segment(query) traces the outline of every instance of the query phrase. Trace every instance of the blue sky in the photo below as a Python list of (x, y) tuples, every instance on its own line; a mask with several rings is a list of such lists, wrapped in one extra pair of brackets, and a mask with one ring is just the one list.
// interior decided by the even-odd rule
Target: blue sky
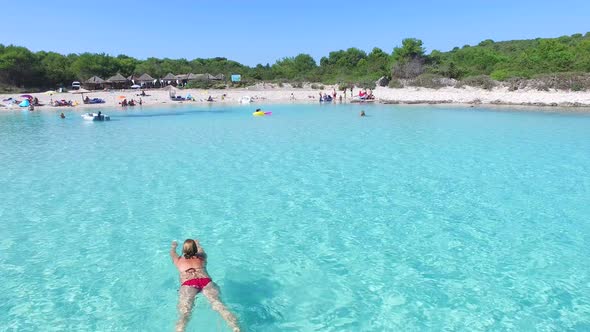
[(25, 46), (34, 51), (49, 50), (62, 53), (103, 52), (114, 55), (125, 54), (142, 59), (149, 57), (189, 58), (222, 56), (249, 65), (273, 63), (282, 57), (308, 53), (318, 60), (332, 51), (354, 47), (368, 51), (378, 46), (388, 53), (406, 37), (422, 38), (427, 49), (449, 50), (455, 46), (472, 45), (484, 39), (503, 40), (555, 37), (590, 31), (590, 1), (574, 0), (569, 1), (491, 0), (355, 1), (276, 1), (257, 0), (132, 1), (6, 0), (2, 5), (2, 15), (0, 19), (0, 43)]

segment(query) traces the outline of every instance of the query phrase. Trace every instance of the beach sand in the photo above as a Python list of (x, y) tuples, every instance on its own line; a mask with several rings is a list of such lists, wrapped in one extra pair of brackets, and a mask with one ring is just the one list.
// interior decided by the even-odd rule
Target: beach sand
[[(258, 103), (317, 103), (320, 92), (331, 94), (335, 86), (324, 86), (323, 90), (315, 90), (308, 87), (300, 88), (280, 87), (275, 84), (259, 84), (248, 88), (215, 90), (183, 89), (176, 89), (176, 94), (185, 97), (190, 94), (196, 101), (173, 101), (169, 98), (170, 92), (165, 89), (149, 89), (145, 91), (148, 96), (139, 96), (140, 90), (99, 90), (84, 94), (84, 97), (105, 99), (106, 103), (87, 105), (82, 103), (82, 95), (69, 93), (58, 93), (51, 96), (41, 93), (29, 93), (46, 106), (37, 106), (35, 110), (43, 110), (78, 109), (82, 111), (87, 108), (118, 108), (123, 95), (128, 100), (134, 99), (137, 103), (141, 97), (144, 106), (157, 105), (186, 104), (206, 104), (209, 96), (213, 97), (214, 103), (238, 104), (244, 97), (250, 97), (254, 105)], [(454, 104), (477, 105), (545, 106), (578, 108), (583, 107), (590, 107), (590, 92), (550, 91), (524, 90), (510, 91), (506, 88), (497, 88), (490, 90), (469, 87), (463, 88), (449, 88), (433, 89), (409, 87), (398, 89), (393, 89), (385, 87), (377, 87), (373, 92), (376, 98), (376, 103), (403, 104)], [(71, 100), (77, 104), (73, 107), (57, 107), (49, 106), (50, 100)], [(0, 100), (6, 99), (11, 97), (21, 101), (20, 94), (0, 94)], [(0, 107), (0, 111), (19, 109), (18, 105)], [(352, 101), (349, 89), (342, 101), (347, 103)], [(336, 91), (338, 95), (336, 103), (343, 91)], [(359, 89), (355, 87), (354, 92), (358, 94)], [(1, 105), (8, 103), (0, 101)]]

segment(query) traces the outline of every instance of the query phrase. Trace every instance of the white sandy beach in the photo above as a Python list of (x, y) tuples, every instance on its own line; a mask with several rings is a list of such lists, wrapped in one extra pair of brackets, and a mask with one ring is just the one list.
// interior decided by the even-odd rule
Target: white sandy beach
[[(137, 103), (141, 97), (144, 106), (196, 103), (207, 103), (207, 99), (210, 95), (216, 103), (238, 104), (245, 97), (250, 97), (253, 103), (282, 103), (286, 102), (307, 103), (318, 103), (319, 92), (331, 93), (337, 86), (324, 86), (324, 90), (315, 90), (308, 87), (301, 88), (281, 87), (271, 84), (259, 84), (251, 87), (240, 89), (210, 90), (186, 89), (176, 89), (176, 94), (185, 97), (190, 94), (195, 100), (191, 101), (173, 101), (169, 98), (170, 94), (167, 89), (149, 89), (145, 91), (148, 96), (139, 96), (140, 90), (99, 90), (84, 94), (84, 97), (105, 99), (105, 103), (88, 105), (82, 103), (82, 95), (69, 93), (58, 93), (50, 96), (42, 93), (29, 93), (33, 96), (38, 98), (40, 103), (46, 106), (37, 106), (35, 110), (46, 110), (98, 108), (108, 108), (119, 107), (123, 96), (128, 100), (134, 99)], [(417, 88), (411, 87), (396, 89), (380, 87), (373, 90), (377, 103), (410, 104), (468, 104), (530, 106), (579, 107), (590, 107), (590, 92), (584, 92), (523, 90), (510, 91), (506, 88), (497, 88), (490, 90), (469, 87), (463, 88), (454, 88), (450, 87), (438, 89)], [(76, 102), (74, 107), (57, 107), (49, 106), (51, 100), (63, 100)], [(11, 97), (21, 101), (20, 94), (0, 94), (0, 100), (6, 99)], [(0, 106), (0, 111), (20, 109), (17, 105)], [(350, 89), (342, 101), (351, 103)], [(342, 92), (338, 91), (337, 103)], [(355, 88), (354, 93), (358, 94), (359, 88)], [(4, 105), (8, 103), (0, 101)]]

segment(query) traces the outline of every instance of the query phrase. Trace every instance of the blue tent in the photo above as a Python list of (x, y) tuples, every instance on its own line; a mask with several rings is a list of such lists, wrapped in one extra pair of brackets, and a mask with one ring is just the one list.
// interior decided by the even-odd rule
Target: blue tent
[(28, 99), (26, 99), (22, 101), (19, 105), (21, 107), (29, 107), (30, 103)]

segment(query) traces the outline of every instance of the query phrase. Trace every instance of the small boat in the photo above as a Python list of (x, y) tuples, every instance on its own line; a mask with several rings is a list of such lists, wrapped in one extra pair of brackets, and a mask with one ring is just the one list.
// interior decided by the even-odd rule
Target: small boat
[(84, 120), (91, 121), (108, 121), (110, 120), (110, 116), (104, 114), (90, 113), (86, 113), (81, 115)]

